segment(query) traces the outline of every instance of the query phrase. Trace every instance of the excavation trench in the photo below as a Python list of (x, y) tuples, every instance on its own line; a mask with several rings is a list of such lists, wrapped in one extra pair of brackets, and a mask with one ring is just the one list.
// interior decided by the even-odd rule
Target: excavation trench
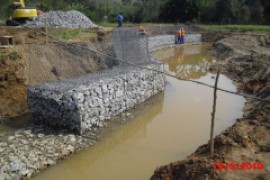
[[(171, 77), (166, 77), (165, 89), (164, 93), (157, 95), (134, 109), (115, 118), (111, 122), (98, 143), (82, 151), (41, 173), (33, 179), (91, 179), (95, 180), (110, 179), (149, 179), (156, 167), (184, 158), (193, 152), (200, 145), (205, 143), (209, 140), (213, 93), (213, 89), (189, 82), (180, 81)], [(215, 74), (211, 74), (208, 70), (209, 66), (216, 61), (211, 56), (206, 53), (210, 46), (208, 45), (187, 45), (167, 48), (153, 53), (152, 56), (164, 63), (166, 72), (181, 78), (196, 80), (210, 84), (214, 84)], [(217, 109), (215, 129), (215, 134), (219, 134), (223, 130), (235, 123), (235, 119), (242, 117), (242, 108), (245, 102), (244, 98), (228, 94), (218, 91)], [(219, 81), (219, 87), (236, 92), (236, 88), (233, 84), (232, 81), (222, 74)], [(127, 122), (126, 119), (132, 119)]]

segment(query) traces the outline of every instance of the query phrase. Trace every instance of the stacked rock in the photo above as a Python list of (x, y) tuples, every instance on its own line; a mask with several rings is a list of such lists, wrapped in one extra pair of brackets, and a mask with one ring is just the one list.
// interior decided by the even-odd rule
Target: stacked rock
[(68, 12), (60, 11), (50, 11), (43, 14), (37, 17), (33, 20), (26, 23), (25, 26), (34, 28), (37, 27), (44, 27), (45, 25), (45, 20), (48, 19), (48, 27), (55, 28), (93, 28), (97, 27), (97, 25), (93, 23), (90, 19), (80, 12), (73, 10), (71, 11), (66, 11)]

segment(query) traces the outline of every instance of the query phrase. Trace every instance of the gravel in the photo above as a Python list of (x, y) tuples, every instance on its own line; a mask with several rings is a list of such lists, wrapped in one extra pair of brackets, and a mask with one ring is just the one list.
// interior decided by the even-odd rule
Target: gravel
[(98, 26), (92, 22), (89, 18), (80, 12), (73, 10), (65, 12), (63, 11), (49, 11), (39, 16), (33, 20), (32, 21), (28, 21), (25, 26), (30, 27), (44, 27), (45, 25), (45, 20), (47, 17), (48, 21), (48, 27), (55, 28), (94, 28)]
[(87, 135), (81, 136), (70, 134), (58, 132), (57, 133), (50, 129), (39, 126), (33, 126), (33, 125), (26, 128), (23, 128), (13, 132), (0, 133), (0, 180), (21, 179), (27, 179), (52, 165), (53, 165), (60, 161), (66, 157), (77, 152), (82, 149), (90, 146), (96, 143), (100, 136), (96, 132), (96, 130), (89, 131)]

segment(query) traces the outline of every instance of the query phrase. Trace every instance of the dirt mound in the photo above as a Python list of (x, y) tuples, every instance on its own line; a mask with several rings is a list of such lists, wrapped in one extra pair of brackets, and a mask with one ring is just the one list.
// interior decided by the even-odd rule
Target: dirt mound
[[(238, 179), (270, 179), (269, 159), (270, 157), (270, 136), (269, 132), (270, 124), (270, 59), (269, 48), (270, 36), (266, 35), (263, 36), (259, 35), (231, 35), (215, 43), (214, 48), (219, 55), (217, 64), (211, 68), (216, 70), (217, 66), (222, 67), (222, 72), (231, 77), (237, 84), (240, 91), (269, 101), (261, 101), (253, 99), (248, 99), (243, 110), (244, 114), (242, 118), (237, 120), (236, 124), (222, 132), (220, 135), (216, 136), (214, 141), (215, 145), (214, 159), (210, 159), (210, 143), (206, 144), (198, 148), (197, 151), (184, 160), (180, 161), (158, 168), (157, 169), (151, 179), (155, 180), (160, 179)], [(260, 169), (257, 168), (262, 165)]]
[[(0, 56), (0, 118), (19, 116), (28, 112), (27, 101), (27, 86), (29, 85), (49, 82), (59, 80), (73, 78), (94, 72), (109, 68), (111, 65), (107, 62), (111, 62), (107, 57), (98, 55), (92, 51), (89, 51), (89, 47), (93, 50), (97, 50), (101, 52), (106, 51), (100, 46), (102, 42), (96, 45), (88, 41), (83, 43), (56, 43), (49, 39), (49, 44), (45, 44), (45, 37), (41, 34), (33, 30), (29, 29), (9, 27), (0, 27), (0, 36), (9, 35), (14, 37), (14, 47), (7, 49), (1, 49)], [(99, 41), (104, 41), (108, 50), (109, 44), (105, 42), (108, 39), (99, 39)], [(101, 38), (109, 34), (105, 34), (102, 36), (97, 36)], [(99, 31), (96, 32), (98, 35)]]
[(26, 23), (25, 26), (30, 27), (36, 28), (37, 27), (44, 27), (45, 25), (45, 21), (47, 18), (48, 22), (48, 27), (55, 28), (93, 28), (97, 27), (97, 25), (93, 23), (90, 19), (80, 12), (73, 10), (71, 11), (66, 11), (68, 12), (60, 11), (51, 11), (44, 13), (33, 20)]
[(29, 50), (30, 52), (29, 64), (30, 76), (30, 84), (37, 84), (41, 83), (54, 81), (59, 80), (69, 79), (78, 77), (97, 71), (103, 70), (107, 68), (104, 57), (97, 56), (96, 54), (88, 50), (88, 44), (65, 44), (55, 43), (57, 44), (41, 45), (31, 45)]
[(269, 50), (270, 44), (270, 40), (269, 36), (265, 35), (244, 35), (239, 34), (235, 35), (232, 35), (225, 38), (221, 40), (216, 42), (213, 47), (219, 46), (220, 49), (218, 51), (224, 56), (219, 56), (220, 59), (232, 58), (231, 56), (225, 55), (222, 51), (222, 47), (228, 47), (224, 49), (229, 49), (233, 51), (236, 55), (250, 55), (255, 53), (260, 54), (270, 54)]
[(26, 101), (27, 97), (26, 92), (26, 81), (27, 77), (25, 76), (24, 69), (26, 65), (21, 56), (15, 51), (9, 50), (10, 51), (5, 51), (1, 50), (0, 53), (0, 105), (1, 103), (0, 110), (0, 117), (4, 117), (15, 116), (26, 113), (27, 111), (27, 105)]

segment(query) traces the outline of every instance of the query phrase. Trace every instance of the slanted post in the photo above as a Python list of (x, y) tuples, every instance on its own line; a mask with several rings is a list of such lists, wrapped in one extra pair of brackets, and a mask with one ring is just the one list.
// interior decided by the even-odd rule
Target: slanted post
[(217, 87), (220, 71), (220, 69), (218, 68), (215, 82), (214, 91), (213, 110), (211, 115), (212, 117), (211, 122), (211, 126), (210, 141), (210, 152), (211, 158), (213, 158), (214, 152), (214, 137), (213, 139), (214, 131), (214, 123), (215, 117), (216, 107), (217, 91)]
[(45, 18), (45, 27), (46, 41), (46, 45), (48, 42), (48, 18)]

